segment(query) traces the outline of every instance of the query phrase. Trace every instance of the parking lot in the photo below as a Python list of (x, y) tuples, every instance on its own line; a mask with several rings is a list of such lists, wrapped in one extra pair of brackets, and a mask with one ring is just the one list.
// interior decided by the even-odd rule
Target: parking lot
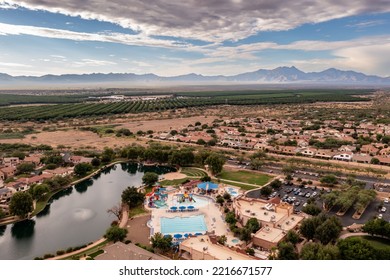
[[(279, 197), (281, 200), (294, 206), (294, 213), (300, 213), (307, 202), (312, 197), (315, 201), (316, 205), (322, 209), (322, 201), (321, 196), (322, 194), (331, 192), (331, 190), (320, 187), (312, 186), (301, 186), (294, 184), (288, 185), (284, 183), (279, 190), (273, 192), (269, 198), (275, 197)], [(390, 222), (390, 202), (386, 203), (376, 200), (369, 205), (361, 217), (358, 220), (351, 218), (355, 211), (352, 206), (344, 215), (339, 217), (343, 226), (348, 226), (354, 223), (362, 224), (366, 222), (370, 219), (381, 214), (383, 219)], [(260, 198), (260, 190), (255, 190), (247, 194), (248, 197), (256, 198)], [(339, 209), (337, 207), (333, 207), (329, 213), (330, 214), (336, 215)], [(380, 209), (380, 204), (383, 204), (384, 209)]]

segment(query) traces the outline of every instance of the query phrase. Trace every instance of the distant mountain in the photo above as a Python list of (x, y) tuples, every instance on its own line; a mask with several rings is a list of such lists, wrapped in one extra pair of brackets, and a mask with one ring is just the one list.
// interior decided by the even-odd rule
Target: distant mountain
[(332, 68), (319, 72), (312, 72), (306, 73), (293, 66), (291, 67), (280, 67), (270, 70), (260, 69), (253, 72), (249, 72), (231, 76), (225, 76), (221, 75), (215, 76), (206, 76), (193, 73), (184, 75), (169, 77), (164, 77), (153, 74), (144, 74), (140, 75), (132, 73), (111, 73), (105, 74), (101, 73), (83, 74), (46, 75), (38, 77), (28, 76), (12, 76), (0, 73), (0, 85), (41, 84), (45, 85), (49, 84), (87, 84), (110, 83), (152, 83), (205, 84), (243, 83), (274, 84), (297, 84), (301, 83), (308, 84), (354, 85), (373, 85), (386, 86), (390, 85), (390, 77), (385, 78), (371, 75), (367, 75), (353, 71), (344, 71)]

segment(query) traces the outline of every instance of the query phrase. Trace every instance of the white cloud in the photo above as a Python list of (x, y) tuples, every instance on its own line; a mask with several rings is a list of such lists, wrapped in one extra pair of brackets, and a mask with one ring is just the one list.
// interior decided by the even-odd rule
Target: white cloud
[(149, 36), (158, 35), (197, 39), (212, 42), (221, 42), (227, 40), (235, 41), (244, 38), (262, 31), (289, 30), (306, 23), (316, 23), (363, 13), (380, 13), (390, 11), (388, 0), (368, 0), (340, 1), (328, 0), (318, 1), (296, 0), (292, 1), (276, 0), (270, 1), (248, 0), (243, 1), (233, 0), (188, 0), (184, 1), (176, 0), (154, 0), (152, 5), (149, 1), (139, 0), (133, 0), (130, 5), (128, 0), (69, 0), (65, 1), (51, 0), (23, 0), (19, 1), (9, 0), (0, 0), (3, 5), (18, 5), (34, 10), (38, 9), (75, 16), (79, 16), (85, 19), (95, 19), (114, 23)]

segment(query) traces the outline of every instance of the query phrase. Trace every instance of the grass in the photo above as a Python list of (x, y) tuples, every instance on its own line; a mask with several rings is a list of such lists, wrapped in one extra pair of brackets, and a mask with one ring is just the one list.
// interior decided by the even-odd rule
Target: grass
[(140, 205), (140, 206), (133, 208), (132, 207), (129, 211), (129, 218), (134, 216), (146, 213), (148, 212), (144, 209), (143, 205)]
[(188, 180), (187, 178), (181, 178), (183, 179), (168, 180), (164, 180), (160, 182), (159, 182), (161, 186), (172, 186), (179, 185)]
[(390, 240), (378, 237), (370, 236), (359, 236), (355, 238), (360, 238), (365, 240), (369, 242), (375, 249), (382, 249), (386, 248), (386, 247), (390, 249)]
[(105, 252), (104, 251), (104, 250), (101, 249), (97, 251), (88, 255), (89, 256), (93, 259), (97, 256)]
[(243, 190), (250, 190), (258, 188), (258, 187), (250, 185), (242, 184), (243, 183), (229, 182), (222, 179), (220, 179), (220, 182), (223, 183), (233, 186), (239, 187)]
[(222, 173), (217, 177), (223, 180), (229, 180), (243, 183), (254, 184), (260, 186), (261, 186), (267, 183), (272, 177), (267, 175), (253, 172), (240, 170), (241, 171), (231, 171), (223, 170)]
[(79, 258), (84, 256), (85, 255), (90, 255), (95, 254), (109, 243), (109, 241), (107, 240), (91, 248), (81, 252), (62, 259), (60, 260), (66, 260), (79, 259)]
[(189, 177), (202, 177), (207, 176), (207, 173), (204, 171), (200, 169), (196, 168), (188, 167), (183, 167), (180, 173), (187, 175)]

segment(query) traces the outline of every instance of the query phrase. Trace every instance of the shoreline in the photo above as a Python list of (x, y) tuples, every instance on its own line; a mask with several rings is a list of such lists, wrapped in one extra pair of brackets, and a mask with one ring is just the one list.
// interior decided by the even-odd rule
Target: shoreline
[(34, 217), (44, 210), (47, 205), (48, 205), (48, 201), (56, 194), (61, 191), (69, 188), (74, 186), (74, 185), (84, 181), (100, 173), (105, 169), (111, 167), (116, 164), (121, 163), (126, 163), (131, 161), (120, 160), (108, 164), (100, 168), (92, 173), (74, 181), (65, 186), (53, 191), (48, 198), (46, 202), (44, 207), (35, 213), (34, 214), (35, 208), (32, 213), (34, 213), (32, 216), (31, 214), (26, 218), (19, 218), (16, 216), (12, 216), (6, 217), (0, 220), (0, 226), (2, 226), (12, 224), (26, 220), (30, 219)]

